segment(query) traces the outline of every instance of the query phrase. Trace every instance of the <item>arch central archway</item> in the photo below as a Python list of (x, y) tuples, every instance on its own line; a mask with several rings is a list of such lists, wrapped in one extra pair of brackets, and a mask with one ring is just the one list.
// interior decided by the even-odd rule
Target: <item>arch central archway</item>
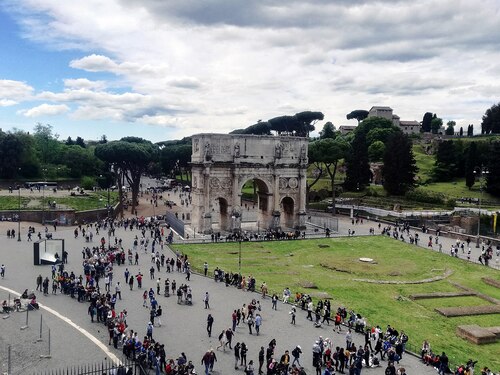
[(286, 136), (268, 136), (225, 134), (199, 134), (192, 136), (193, 145), (191, 162), (192, 170), (192, 226), (199, 232), (208, 233), (212, 231), (212, 223), (217, 223), (220, 230), (226, 231), (247, 230), (250, 221), (256, 229), (302, 228), (305, 224), (306, 179), (307, 165), (307, 150), (308, 142), (306, 138)]

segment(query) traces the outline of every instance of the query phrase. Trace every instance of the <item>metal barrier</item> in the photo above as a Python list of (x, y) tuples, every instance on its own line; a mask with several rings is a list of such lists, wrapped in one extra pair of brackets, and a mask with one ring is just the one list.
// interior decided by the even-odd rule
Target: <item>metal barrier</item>
[(127, 359), (118, 364), (116, 364), (110, 361), (106, 361), (99, 363), (87, 364), (68, 367), (60, 369), (56, 369), (34, 372), (33, 375), (100, 375), (109, 373), (110, 374), (129, 374), (131, 369), (133, 375), (145, 375), (149, 374), (149, 370), (144, 369), (139, 363)]

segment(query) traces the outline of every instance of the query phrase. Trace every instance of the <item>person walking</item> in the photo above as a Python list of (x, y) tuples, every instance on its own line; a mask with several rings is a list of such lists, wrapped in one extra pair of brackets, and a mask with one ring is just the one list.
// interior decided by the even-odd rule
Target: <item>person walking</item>
[(208, 290), (205, 294), (205, 295), (203, 300), (205, 305), (205, 309), (209, 309), (210, 308), (209, 301), (209, 295)]
[(296, 308), (294, 307), (292, 307), (291, 311), (289, 313), (291, 316), (291, 320), (290, 324), (291, 324), (295, 325), (296, 323)]
[(207, 329), (208, 337), (211, 337), (212, 329), (212, 327), (214, 320), (213, 316), (210, 314), (208, 314), (207, 321)]
[(259, 365), (259, 369), (258, 374), (261, 375), (263, 374), (262, 368), (264, 364), (265, 354), (265, 350), (263, 346), (261, 346), (261, 347), (258, 354)]
[(205, 366), (205, 375), (209, 375), (210, 369), (210, 352), (208, 349), (207, 351), (202, 358), (201, 363), (201, 364)]
[(156, 310), (156, 314), (155, 314), (157, 321), (159, 327), (161, 327), (162, 323), (161, 320), (162, 312), (162, 308), (160, 304)]
[(242, 341), (240, 348), (240, 365), (246, 367), (247, 365), (247, 355), (248, 349), (245, 343), (243, 342)]
[(40, 273), (36, 280), (37, 287), (36, 288), (37, 292), (38, 290), (42, 291), (42, 286), (43, 278), (41, 274)]
[(238, 368), (238, 363), (240, 359), (240, 344), (239, 342), (235, 345), (234, 349), (235, 365), (235, 370), (239, 369)]
[(255, 319), (255, 329), (257, 336), (259, 336), (260, 330), (260, 328), (262, 324), (262, 318), (260, 314), (258, 313), (257, 312)]
[(115, 286), (115, 294), (119, 299), (119, 300), (123, 299), (121, 297), (121, 288), (119, 280)]
[(133, 290), (134, 278), (133, 274), (132, 277), (131, 275), (128, 281), (129, 286), (131, 291)]
[(4, 278), (5, 274), (5, 272), (6, 268), (4, 264), (3, 263), (0, 267), (0, 275), (2, 279)]
[(292, 351), (293, 360), (292, 362), (292, 366), (295, 365), (296, 362), (300, 368), (301, 365), (300, 362), (300, 354), (302, 354), (302, 351), (300, 346), (298, 344)]

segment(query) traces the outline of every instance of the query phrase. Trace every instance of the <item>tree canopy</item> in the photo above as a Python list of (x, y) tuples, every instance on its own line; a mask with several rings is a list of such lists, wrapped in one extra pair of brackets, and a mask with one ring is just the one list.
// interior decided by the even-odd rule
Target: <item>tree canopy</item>
[(307, 137), (311, 131), (316, 130), (314, 125), (317, 121), (325, 119), (322, 112), (303, 111), (291, 116), (288, 115), (276, 117), (264, 122), (260, 121), (244, 129), (237, 129), (229, 133), (232, 134), (245, 134), (266, 135), (270, 135), (272, 130), (280, 135), (290, 135), (303, 137)]
[(134, 212), (138, 202), (138, 197), (140, 185), (140, 178), (147, 168), (149, 163), (157, 159), (158, 153), (158, 147), (149, 141), (136, 137), (125, 137), (118, 141), (108, 142), (104, 144), (99, 144), (95, 149), (95, 154), (98, 158), (107, 163), (114, 166), (114, 170), (119, 170), (130, 185), (132, 192), (132, 212)]
[(391, 195), (403, 195), (415, 185), (415, 177), (418, 170), (412, 151), (412, 143), (408, 136), (400, 132), (395, 132), (390, 138), (387, 143), (385, 153), (383, 159), (384, 165), (382, 171), (384, 189)]
[(346, 115), (347, 120), (356, 119), (358, 122), (358, 124), (362, 121), (366, 119), (368, 117), (369, 111), (365, 110), (353, 110), (353, 111)]
[(492, 134), (492, 133), (496, 134), (500, 133), (500, 103), (492, 105), (489, 109), (488, 108), (482, 118), (481, 131), (482, 134)]

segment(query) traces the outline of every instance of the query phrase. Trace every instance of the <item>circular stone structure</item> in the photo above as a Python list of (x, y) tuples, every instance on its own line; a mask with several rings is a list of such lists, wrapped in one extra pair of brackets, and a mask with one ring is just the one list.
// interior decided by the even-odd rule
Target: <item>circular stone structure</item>
[(360, 260), (359, 261), (363, 262), (372, 263), (374, 260), (372, 258), (362, 257), (358, 259)]

